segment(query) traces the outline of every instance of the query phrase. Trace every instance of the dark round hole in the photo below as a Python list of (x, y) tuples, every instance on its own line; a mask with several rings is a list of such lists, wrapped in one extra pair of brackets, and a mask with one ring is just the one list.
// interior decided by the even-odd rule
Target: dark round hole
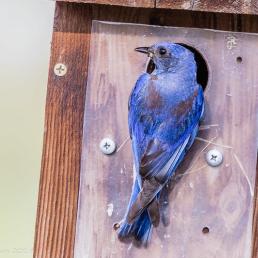
[(208, 227), (204, 227), (202, 230), (203, 234), (208, 234), (209, 232), (209, 228)]
[[(199, 51), (194, 48), (194, 47), (187, 45), (183, 43), (176, 43), (186, 48), (191, 51), (194, 55), (197, 66), (197, 81), (202, 87), (204, 91), (208, 83), (208, 68), (207, 64), (205, 60)], [(147, 73), (152, 73), (155, 68), (155, 66), (152, 60), (150, 60), (147, 66)]]
[(240, 56), (239, 55), (236, 59), (238, 63), (241, 63), (242, 61), (242, 57)]
[(197, 81), (202, 87), (204, 91), (208, 83), (208, 68), (207, 64), (205, 60), (199, 51), (194, 48), (194, 47), (187, 45), (183, 43), (176, 43), (186, 48), (191, 51), (194, 55), (197, 66)]
[(120, 227), (120, 223), (117, 222), (113, 224), (113, 228), (114, 230), (118, 230)]

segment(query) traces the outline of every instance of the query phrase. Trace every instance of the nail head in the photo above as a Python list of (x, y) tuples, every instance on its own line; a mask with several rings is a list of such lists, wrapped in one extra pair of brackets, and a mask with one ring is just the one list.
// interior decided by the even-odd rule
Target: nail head
[(61, 63), (57, 63), (54, 67), (54, 71), (55, 75), (62, 77), (63, 76), (67, 73), (67, 68), (65, 64)]
[(115, 143), (111, 138), (106, 137), (102, 139), (99, 145), (100, 149), (104, 154), (109, 155), (115, 152), (116, 148), (116, 144)]
[(208, 164), (209, 165), (213, 167), (217, 167), (218, 166), (222, 163), (223, 159), (223, 156), (221, 152), (215, 149), (211, 149), (213, 150), (208, 151), (206, 155), (206, 160)]

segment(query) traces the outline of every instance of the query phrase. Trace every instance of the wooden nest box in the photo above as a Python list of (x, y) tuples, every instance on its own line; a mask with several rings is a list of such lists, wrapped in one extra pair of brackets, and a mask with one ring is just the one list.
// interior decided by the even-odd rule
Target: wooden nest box
[[(56, 2), (47, 94), (44, 139), (34, 249), (34, 258), (101, 258), (112, 257), (227, 258), (258, 258), (258, 204), (256, 175), (257, 151), (257, 133), (258, 43), (258, 1), (234, 0), (219, 1), (187, 0), (65, 0)], [(122, 219), (131, 191), (133, 168), (132, 155), (127, 123), (127, 105), (128, 97), (138, 75), (146, 69), (146, 60), (134, 51), (134, 47), (145, 46), (164, 40), (180, 43), (194, 52), (198, 68), (197, 76), (204, 89), (207, 106), (205, 119), (202, 123), (197, 139), (177, 173), (174, 184), (170, 189), (168, 204), (165, 208), (167, 216), (167, 226), (161, 225), (153, 231), (151, 243), (148, 248), (138, 248), (130, 244), (120, 243), (112, 224)], [(104, 155), (98, 145), (105, 136), (111, 138), (117, 147), (113, 155)], [(208, 151), (215, 149), (223, 155), (223, 163), (217, 167), (210, 166), (205, 158)]]

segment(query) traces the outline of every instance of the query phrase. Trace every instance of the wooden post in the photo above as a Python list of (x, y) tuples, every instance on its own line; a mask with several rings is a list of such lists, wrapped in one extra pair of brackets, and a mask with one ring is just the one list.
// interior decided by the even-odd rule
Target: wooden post
[[(88, 61), (90, 45), (92, 20), (164, 25), (168, 26), (205, 28), (230, 31), (240, 31), (254, 33), (258, 32), (258, 19), (256, 15), (241, 15), (245, 13), (256, 13), (256, 9), (240, 7), (246, 1), (239, 1), (238, 11), (229, 7), (225, 4), (223, 12), (241, 13), (237, 15), (223, 13), (193, 12), (186, 10), (174, 10), (188, 8), (186, 4), (182, 4), (175, 7), (169, 3), (165, 6), (163, 1), (122, 1), (124, 6), (118, 6), (122, 3), (116, 2), (117, 6), (112, 6), (115, 1), (104, 1), (100, 2), (111, 5), (102, 5), (86, 3), (75, 3), (57, 2), (53, 36), (46, 106), (45, 131), (39, 194), (34, 251), (34, 257), (47, 258), (70, 258), (74, 256), (80, 176), (83, 127), (85, 104), (86, 86), (88, 71)], [(258, 213), (257, 191), (255, 191), (254, 198), (253, 227), (253, 258), (258, 258), (258, 225), (257, 221)], [(54, 74), (53, 70), (56, 63), (64, 63), (67, 67), (67, 74), (60, 78)], [(202, 5), (202, 9), (192, 8), (197, 10), (208, 11), (217, 11), (215, 7)], [(165, 9), (155, 9), (160, 6)], [(250, 142), (255, 139), (247, 138)], [(128, 193), (123, 196), (126, 200)], [(163, 2), (162, 6), (158, 5)]]

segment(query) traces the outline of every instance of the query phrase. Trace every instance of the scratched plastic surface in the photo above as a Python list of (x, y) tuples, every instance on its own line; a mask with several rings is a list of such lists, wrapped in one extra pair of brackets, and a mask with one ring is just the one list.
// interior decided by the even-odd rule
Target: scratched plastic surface
[[(109, 23), (94, 21), (92, 32), (84, 123), (83, 156), (81, 163), (81, 181), (75, 249), (75, 257), (133, 257), (206, 258), (229, 258), (251, 258), (253, 205), (256, 167), (256, 99), (258, 80), (257, 66), (258, 68), (257, 50), (258, 36), (253, 34), (224, 32), (199, 29), (175, 28), (142, 25)], [(146, 69), (146, 60), (144, 56), (133, 51), (135, 47), (147, 46), (162, 40), (184, 43), (197, 49), (208, 63), (209, 79), (205, 92), (206, 103), (206, 116), (202, 123), (198, 137), (169, 188), (169, 199), (163, 205), (163, 213), (168, 226), (161, 225), (153, 231), (151, 245), (146, 249), (140, 249), (130, 244), (120, 243), (113, 228), (113, 224), (121, 220), (124, 214), (130, 195), (133, 176), (133, 164), (127, 122), (127, 105), (129, 94), (139, 74)], [(216, 168), (208, 166), (204, 155), (211, 149), (217, 149), (223, 153), (224, 160), (221, 166)], [(115, 155), (106, 156), (99, 149), (99, 143), (103, 137), (112, 137), (118, 145)]]

